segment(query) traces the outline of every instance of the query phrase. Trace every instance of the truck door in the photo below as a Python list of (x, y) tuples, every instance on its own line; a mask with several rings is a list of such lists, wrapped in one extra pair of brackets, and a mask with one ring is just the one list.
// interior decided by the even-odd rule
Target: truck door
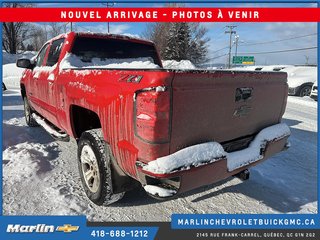
[(41, 90), (41, 85), (40, 80), (42, 77), (43, 71), (42, 73), (42, 68), (46, 58), (48, 49), (49, 48), (49, 44), (47, 42), (47, 44), (43, 46), (41, 50), (39, 52), (35, 60), (36, 64), (36, 65), (32, 72), (32, 77), (29, 83), (29, 88), (28, 86), (27, 91), (28, 97), (32, 105), (35, 109), (37, 112), (42, 113), (42, 101), (43, 103), (42, 96), (43, 94)]
[(46, 70), (43, 74), (41, 79), (42, 85), (44, 92), (43, 98), (45, 102), (43, 111), (45, 112), (45, 117), (56, 126), (58, 125), (57, 114), (57, 100), (56, 96), (57, 92), (57, 87), (56, 80), (59, 73), (58, 61), (60, 56), (63, 45), (65, 39), (63, 38), (56, 40), (52, 41), (50, 46), (48, 56), (45, 65)]

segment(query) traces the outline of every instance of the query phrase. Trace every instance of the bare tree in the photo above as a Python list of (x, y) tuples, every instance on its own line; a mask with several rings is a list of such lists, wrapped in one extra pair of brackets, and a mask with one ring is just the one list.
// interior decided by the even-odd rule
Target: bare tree
[[(29, 30), (30, 25), (28, 23), (20, 22), (4, 22), (3, 25), (2, 46), (5, 51), (9, 53), (15, 54), (19, 48), (23, 48), (24, 44), (22, 43), (27, 39), (29, 39), (32, 35), (32, 34)], [(32, 5), (25, 5), (17, 3), (4, 3), (4, 7), (9, 8), (13, 8), (30, 6)]]
[(169, 32), (171, 24), (169, 23), (164, 22), (162, 23), (159, 22), (155, 23), (148, 23), (145, 31), (142, 36), (154, 42), (157, 47), (158, 50), (161, 57), (162, 59), (164, 56), (165, 50), (167, 45), (168, 45), (169, 36)]
[(45, 42), (49, 39), (63, 33), (67, 32), (68, 28), (67, 27), (68, 23), (59, 23), (45, 22), (47, 23), (35, 24), (30, 24), (29, 29), (30, 35), (30, 39), (29, 39), (25, 41), (25, 45), (29, 46), (29, 49), (38, 50), (42, 47)]
[(63, 31), (63, 25), (60, 23), (55, 22), (52, 22), (48, 23), (48, 24), (51, 29), (49, 31), (51, 36), (49, 37), (54, 37), (62, 33)]
[[(49, 38), (54, 37), (64, 32), (66, 32), (68, 23), (55, 23), (53, 22), (41, 24), (36, 24), (21, 22), (4, 22), (3, 25), (2, 46), (5, 51), (12, 54), (16, 54), (18, 50), (25, 50), (27, 45), (29, 49), (39, 50), (41, 47)], [(32, 7), (34, 4), (10, 3), (4, 3), (3, 7), (9, 8)]]
[(34, 50), (38, 51), (48, 39), (47, 38), (48, 35), (47, 30), (45, 25), (43, 26), (33, 26), (32, 32), (33, 32), (30, 43), (33, 47)]

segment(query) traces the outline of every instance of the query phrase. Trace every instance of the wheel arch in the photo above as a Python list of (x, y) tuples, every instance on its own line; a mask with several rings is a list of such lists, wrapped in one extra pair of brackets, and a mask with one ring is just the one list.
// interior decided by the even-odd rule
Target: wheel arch
[(304, 87), (309, 86), (311, 89), (314, 83), (312, 82), (305, 82), (307, 83), (302, 83), (304, 84), (300, 85), (298, 90), (296, 94), (298, 96), (300, 96), (301, 91)]
[(70, 117), (70, 125), (72, 130), (73, 136), (77, 139), (79, 139), (82, 133), (89, 130), (93, 129), (100, 128), (102, 127), (101, 122), (99, 115), (95, 112), (87, 108), (86, 108), (76, 105), (72, 104), (74, 105), (70, 105), (69, 111)]
[[(96, 112), (82, 107), (77, 105), (70, 105), (70, 122), (72, 129), (73, 134), (76, 139), (79, 139), (82, 133), (86, 131), (98, 128), (102, 128), (101, 120)], [(111, 156), (110, 167), (111, 165), (112, 182), (115, 193), (119, 193), (130, 190), (140, 185), (136, 180), (128, 176), (122, 169), (119, 165), (118, 162), (113, 153), (112, 147), (110, 145)], [(106, 140), (103, 140), (108, 144)]]

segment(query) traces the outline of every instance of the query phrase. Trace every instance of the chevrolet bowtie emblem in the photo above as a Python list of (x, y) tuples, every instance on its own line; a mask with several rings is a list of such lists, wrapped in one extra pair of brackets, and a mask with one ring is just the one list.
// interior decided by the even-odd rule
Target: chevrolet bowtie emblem
[(64, 224), (64, 226), (58, 226), (56, 230), (57, 231), (68, 233), (75, 231), (78, 231), (79, 227), (80, 226), (73, 226), (69, 224)]

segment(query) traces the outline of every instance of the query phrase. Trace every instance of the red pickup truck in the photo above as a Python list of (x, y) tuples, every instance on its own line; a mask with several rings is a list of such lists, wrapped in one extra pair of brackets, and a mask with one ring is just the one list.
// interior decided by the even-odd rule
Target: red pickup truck
[(149, 41), (119, 35), (70, 32), (59, 36), (47, 42), (33, 60), (21, 59), (17, 60), (17, 66), (26, 69), (21, 80), (21, 92), (24, 102), (25, 116), (27, 124), (32, 127), (41, 125), (56, 139), (67, 141), (72, 137), (76, 139), (78, 144), (78, 165), (84, 189), (90, 200), (99, 205), (107, 205), (120, 199), (125, 192), (141, 184), (149, 195), (159, 199), (170, 198), (177, 194), (233, 176), (240, 176), (244, 179), (248, 177), (248, 168), (287, 148), (290, 129), (280, 121), (285, 110), (288, 90), (286, 73), (278, 72), (255, 72), (220, 70), (209, 71), (203, 70), (176, 70), (164, 69), (154, 44)]

